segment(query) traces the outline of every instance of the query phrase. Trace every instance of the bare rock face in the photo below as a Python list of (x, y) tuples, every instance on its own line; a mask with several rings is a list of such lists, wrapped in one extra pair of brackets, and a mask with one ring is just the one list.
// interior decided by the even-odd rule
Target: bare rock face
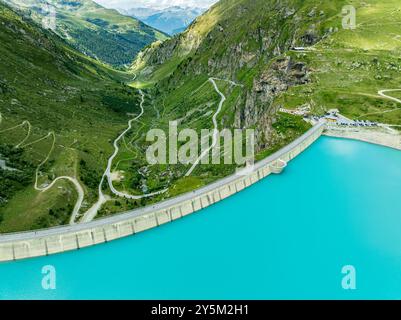
[(301, 44), (304, 46), (311, 46), (317, 43), (321, 38), (321, 37), (318, 33), (315, 25), (311, 25), (307, 31), (305, 32), (301, 38)]
[(4, 80), (3, 82), (0, 78), (0, 94), (2, 94), (7, 93), (9, 89), (7, 84)]
[(310, 72), (306, 65), (302, 63), (294, 61), (289, 57), (285, 57), (277, 60), (257, 78), (254, 79), (252, 89), (248, 91), (245, 100), (245, 106), (241, 109), (239, 105), (236, 108), (235, 126), (242, 128), (257, 127), (256, 139), (259, 151), (260, 150), (274, 143), (275, 138), (272, 127), (275, 120), (275, 115), (279, 111), (272, 107), (275, 99), (280, 93), (287, 91), (289, 87), (296, 85), (304, 84), (310, 82)]
[[(299, 1), (245, 0), (234, 4), (229, 1), (221, 1), (207, 13), (195, 21), (188, 30), (181, 35), (165, 42), (151, 56), (149, 65), (156, 66), (166, 63), (173, 57), (177, 63), (177, 67), (158, 83), (158, 90), (174, 90), (191, 81), (194, 76), (215, 77), (235, 82), (243, 86), (241, 92), (225, 104), (231, 103), (229, 107), (222, 111), (222, 125), (228, 127), (257, 129), (256, 138), (259, 151), (272, 145), (280, 139), (272, 125), (277, 121), (278, 107), (275, 107), (275, 101), (278, 96), (292, 86), (309, 83), (311, 70), (303, 63), (291, 59), (286, 53), (295, 47), (308, 47), (313, 45), (329, 33), (321, 22), (326, 20), (326, 13), (314, 4), (306, 5)], [(226, 89), (228, 98), (230, 88)]]

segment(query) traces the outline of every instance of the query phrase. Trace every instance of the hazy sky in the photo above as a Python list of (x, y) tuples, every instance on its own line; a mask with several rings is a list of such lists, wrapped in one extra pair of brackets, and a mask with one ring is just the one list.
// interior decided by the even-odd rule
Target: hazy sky
[(111, 8), (119, 8), (126, 9), (140, 7), (146, 7), (157, 8), (157, 9), (169, 7), (177, 5), (182, 6), (196, 7), (207, 8), (219, 0), (94, 0), (98, 3), (106, 7)]

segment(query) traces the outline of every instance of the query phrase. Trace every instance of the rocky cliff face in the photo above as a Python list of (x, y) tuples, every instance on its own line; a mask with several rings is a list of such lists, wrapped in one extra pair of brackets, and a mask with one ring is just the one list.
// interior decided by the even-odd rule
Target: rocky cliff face
[(227, 79), (243, 85), (242, 96), (232, 104), (230, 111), (235, 113), (233, 126), (241, 128), (258, 127), (258, 145), (260, 150), (275, 143), (276, 138), (272, 124), (276, 121), (277, 108), (272, 108), (275, 98), (291, 86), (308, 83), (311, 70), (304, 64), (293, 60), (288, 53), (293, 47), (307, 47), (313, 45), (326, 36), (325, 20), (340, 12), (339, 5), (316, 5), (316, 1), (274, 0), (223, 0), (201, 17), (197, 19), (185, 33), (161, 44), (154, 45), (143, 52), (136, 62), (135, 67), (140, 75), (142, 71), (151, 77), (153, 72), (170, 64), (171, 68), (164, 78), (158, 80), (158, 88), (163, 91), (168, 90), (172, 91), (199, 76), (205, 75)]
[(310, 81), (310, 71), (305, 64), (293, 61), (290, 57), (283, 57), (274, 61), (269, 68), (264, 70), (259, 76), (253, 79), (252, 87), (247, 91), (244, 103), (236, 106), (235, 111), (235, 122), (234, 126), (238, 128), (245, 128), (254, 127), (258, 128), (257, 133), (258, 151), (262, 150), (275, 144), (278, 138), (275, 134), (272, 126), (275, 121), (279, 106), (273, 107), (273, 104), (276, 97), (287, 90), (291, 86), (305, 84)]

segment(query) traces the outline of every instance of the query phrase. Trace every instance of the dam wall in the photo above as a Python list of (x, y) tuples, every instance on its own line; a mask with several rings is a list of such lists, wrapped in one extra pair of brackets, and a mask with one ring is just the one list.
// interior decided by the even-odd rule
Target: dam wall
[(175, 198), (164, 201), (152, 206), (147, 207), (110, 217), (93, 221), (88, 223), (70, 226), (66, 226), (32, 232), (28, 232), (0, 235), (0, 261), (9, 261), (48, 255), (75, 250), (129, 236), (173, 221), (199, 211), (239, 192), (273, 173), (273, 165), (279, 161), (289, 162), (305, 150), (321, 136), (325, 127), (325, 123), (319, 123), (289, 145), (263, 160), (255, 164), (254, 170), (247, 175), (232, 175), (202, 188)]

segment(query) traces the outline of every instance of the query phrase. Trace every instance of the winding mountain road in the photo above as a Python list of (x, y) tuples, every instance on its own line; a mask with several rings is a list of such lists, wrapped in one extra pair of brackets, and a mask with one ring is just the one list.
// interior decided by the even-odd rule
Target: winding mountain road
[(62, 176), (58, 177), (52, 181), (49, 185), (45, 186), (38, 186), (38, 181), (40, 169), (49, 159), (54, 149), (56, 138), (54, 132), (49, 132), (46, 136), (36, 141), (35, 143), (39, 141), (43, 140), (51, 136), (53, 137), (53, 141), (52, 146), (48, 154), (44, 160), (40, 163), (36, 169), (35, 174), (35, 182), (34, 186), (35, 190), (41, 192), (45, 192), (53, 188), (56, 183), (61, 180), (67, 180), (71, 182), (75, 187), (78, 194), (78, 198), (70, 218), (70, 223), (71, 225), (75, 224), (76, 217), (78, 216), (81, 207), (84, 199), (84, 191), (78, 180), (74, 177), (66, 176)]
[(31, 132), (32, 127), (29, 121), (24, 121), (25, 125), (26, 123), (28, 127), (28, 131), (24, 139), (19, 143), (15, 146), (15, 148), (19, 148), (29, 139)]
[(226, 99), (225, 95), (220, 91), (216, 83), (216, 79), (218, 81), (225, 81), (229, 83), (234, 86), (242, 86), (230, 80), (228, 80), (216, 78), (211, 77), (210, 79), (209, 77), (209, 82), (211, 82), (216, 92), (220, 95), (221, 99), (220, 101), (217, 109), (213, 116), (212, 120), (214, 125), (213, 134), (212, 144), (208, 149), (203, 151), (202, 153), (197, 159), (192, 166), (188, 171), (185, 176), (188, 176), (192, 174), (192, 173), (199, 164), (202, 159), (209, 154), (210, 150), (212, 150), (216, 145), (218, 141), (219, 133), (218, 127), (217, 118), (221, 111), (224, 103)]
[[(391, 100), (393, 101), (401, 104), (401, 99), (396, 98), (388, 95), (385, 93), (390, 92), (396, 92), (401, 91), (401, 89), (386, 89), (378, 91), (378, 95), (383, 98), (386, 99)], [(397, 110), (401, 110), (401, 108), (397, 107), (389, 110), (375, 112), (363, 114), (357, 117), (358, 120), (367, 116), (385, 114), (397, 111)], [(358, 93), (369, 97), (376, 98), (378, 97), (375, 95), (363, 93)]]
[(110, 189), (113, 194), (119, 197), (134, 200), (138, 200), (151, 197), (167, 192), (168, 189), (162, 190), (158, 192), (151, 193), (138, 196), (139, 195), (133, 195), (118, 191), (113, 185), (113, 183), (111, 171), (113, 162), (119, 151), (119, 143), (132, 128), (132, 124), (144, 115), (144, 109), (143, 105), (145, 100), (145, 96), (142, 90), (138, 90), (141, 95), (141, 99), (140, 106), (141, 110), (140, 114), (133, 119), (129, 120), (127, 129), (120, 134), (116, 139), (113, 144), (114, 148), (114, 152), (108, 161), (107, 167), (103, 175), (98, 189), (99, 195), (98, 201), (85, 213), (82, 219), (83, 223), (92, 221), (96, 216), (99, 210), (106, 202), (110, 200), (110, 197), (109, 197), (102, 192), (102, 186), (106, 178)]
[[(379, 91), (378, 90), (378, 94), (382, 97), (396, 102), (401, 104), (401, 100), (397, 98), (387, 95), (384, 93), (391, 92), (396, 92), (401, 91), (401, 89), (387, 89)], [(400, 108), (394, 108), (394, 109), (381, 112), (373, 113), (367, 115), (381, 114), (390, 113), (399, 110), (401, 110)]]
[(128, 128), (122, 133), (118, 137), (114, 142), (114, 148), (115, 150), (112, 156), (109, 158), (107, 167), (104, 175), (107, 179), (111, 192), (116, 195), (120, 197), (134, 200), (138, 200), (144, 198), (146, 198), (161, 194), (166, 192), (168, 190), (163, 190), (158, 192), (142, 195), (140, 196), (132, 195), (118, 191), (113, 185), (113, 182), (111, 172), (112, 164), (119, 151), (119, 143), (122, 138), (132, 129), (132, 123), (136, 121), (143, 116), (144, 112), (143, 106), (145, 97), (143, 91), (139, 90), (141, 97), (141, 101), (140, 105), (141, 111), (139, 115), (132, 119), (128, 123)]
[(394, 101), (400, 103), (401, 103), (401, 100), (385, 94), (387, 92), (396, 92), (401, 91), (401, 89), (384, 89), (386, 90), (382, 90), (378, 91), (378, 94), (383, 97)]
[[(46, 157), (37, 167), (35, 171), (35, 177), (34, 190), (41, 192), (45, 192), (49, 190), (54, 187), (57, 182), (63, 180), (67, 180), (71, 182), (75, 187), (78, 194), (78, 198), (70, 218), (70, 224), (73, 225), (78, 215), (84, 199), (84, 191), (78, 180), (75, 177), (63, 176), (58, 177), (54, 180), (48, 185), (44, 186), (39, 186), (38, 183), (40, 169), (49, 159), (54, 149), (56, 138), (54, 132), (50, 132), (45, 136), (34, 141), (29, 143), (26, 143), (30, 136), (32, 127), (29, 121), (25, 120), (19, 125), (0, 131), (1, 133), (16, 129), (25, 125), (29, 126), (27, 134), (24, 139), (15, 146), (15, 148), (23, 148), (32, 145), (48, 138), (51, 136), (53, 137), (53, 141), (52, 146)], [(3, 117), (0, 112), (0, 125), (3, 121)]]
[(76, 224), (75, 223), (75, 221), (78, 215), (84, 199), (84, 191), (82, 187), (76, 178), (71, 177), (67, 176), (60, 176), (53, 180), (51, 184), (43, 188), (38, 187), (36, 183), (35, 184), (35, 190), (42, 192), (45, 192), (54, 187), (54, 186), (58, 181), (63, 180), (67, 180), (71, 182), (75, 187), (77, 192), (78, 192), (78, 198), (70, 219), (70, 225)]

